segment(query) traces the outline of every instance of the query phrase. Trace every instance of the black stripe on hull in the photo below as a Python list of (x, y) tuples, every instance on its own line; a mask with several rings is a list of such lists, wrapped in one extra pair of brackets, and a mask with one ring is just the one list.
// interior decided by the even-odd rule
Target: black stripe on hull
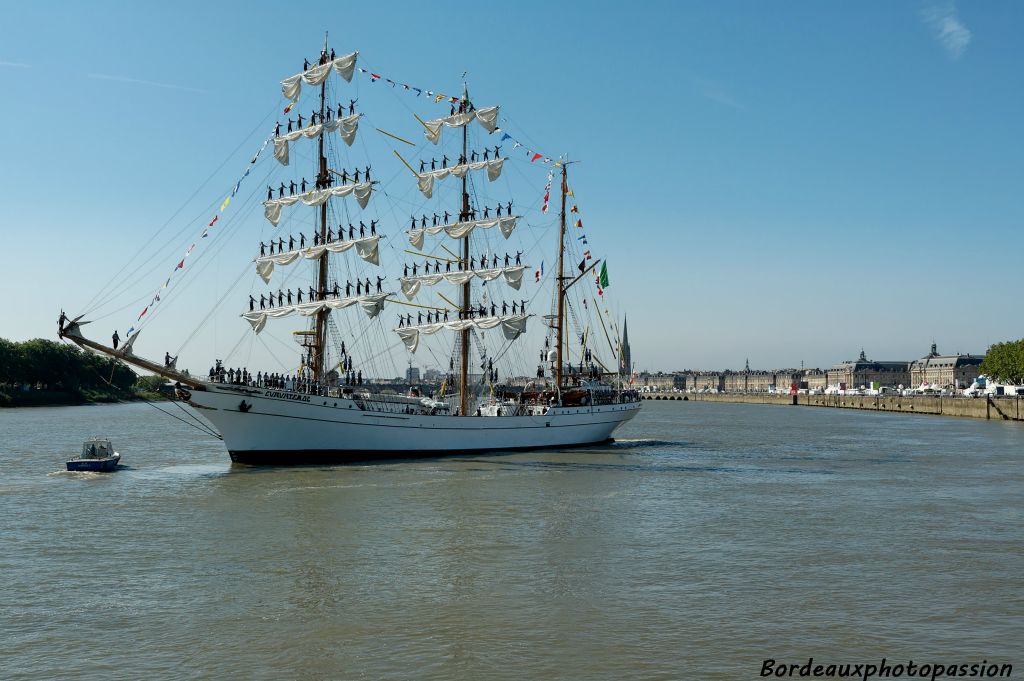
[(453, 456), (508, 453), (518, 451), (553, 449), (571, 449), (612, 443), (614, 439), (609, 437), (603, 440), (585, 443), (577, 443), (565, 445), (533, 446), (493, 449), (479, 449), (436, 451), (392, 451), (370, 450), (263, 450), (229, 451), (232, 463), (248, 465), (268, 466), (322, 465), (361, 463), (389, 460), (441, 459)]

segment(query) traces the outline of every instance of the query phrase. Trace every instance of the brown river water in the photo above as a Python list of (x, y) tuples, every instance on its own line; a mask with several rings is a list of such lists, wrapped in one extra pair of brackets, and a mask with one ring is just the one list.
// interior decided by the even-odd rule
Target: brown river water
[[(613, 444), (578, 450), (483, 455), (365, 465), (265, 469), (231, 465), (221, 443), (142, 404), (0, 410), (0, 679), (757, 679), (764, 660), (835, 663), (922, 662), (950, 664), (1009, 663), (1024, 675), (1024, 424), (812, 408), (683, 402), (649, 402)], [(114, 474), (63, 473), (64, 461), (95, 433), (111, 437), (125, 464)]]

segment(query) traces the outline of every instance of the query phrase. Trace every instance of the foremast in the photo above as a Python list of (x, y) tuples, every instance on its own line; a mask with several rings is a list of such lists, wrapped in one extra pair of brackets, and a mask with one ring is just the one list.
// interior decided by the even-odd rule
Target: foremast
[(563, 360), (565, 280), (564, 271), (564, 245), (566, 226), (567, 162), (563, 162), (561, 168), (561, 202), (557, 275), (556, 355), (555, 378), (555, 388), (560, 391), (562, 384)]
[[(468, 415), (469, 403), (468, 377), (470, 328), (460, 330), (460, 415), (464, 416)], [(467, 220), (470, 213), (470, 207), (467, 183), (468, 173), (461, 178), (461, 199), (460, 220)], [(460, 305), (460, 317), (468, 318), (471, 301), (471, 283), (469, 279), (462, 285)], [(468, 266), (470, 255), (470, 232), (463, 237), (462, 259), (464, 268)], [(462, 127), (462, 155), (464, 159), (468, 159), (468, 125)], [(461, 107), (469, 108), (468, 87), (465, 83)]]
[[(328, 309), (322, 309), (316, 316), (314, 342), (311, 354), (313, 380), (318, 382), (323, 379), (326, 362), (325, 352), (327, 347), (326, 336)], [(328, 186), (328, 173), (327, 162), (324, 151), (324, 135), (320, 135), (318, 143), (318, 186), (323, 187)], [(318, 286), (317, 290), (322, 297), (327, 288), (328, 268), (328, 252), (324, 251), (318, 259)], [(327, 244), (327, 201), (320, 206), (320, 219), (319, 223), (320, 243)], [(324, 120), (326, 96), (326, 78), (321, 84), (319, 116), (322, 124)], [(325, 37), (325, 44), (319, 63), (323, 64), (327, 58), (329, 48)]]

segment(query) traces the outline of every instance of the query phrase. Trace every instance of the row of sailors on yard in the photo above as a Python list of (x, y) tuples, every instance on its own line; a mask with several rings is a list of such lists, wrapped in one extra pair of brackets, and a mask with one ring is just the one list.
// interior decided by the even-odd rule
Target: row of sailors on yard
[[(308, 120), (308, 126), (313, 126), (320, 123), (330, 122), (334, 114), (331, 107), (326, 107), (323, 115), (318, 111), (314, 111), (308, 119), (304, 119), (301, 113), (298, 114), (297, 121), (293, 121), (291, 118), (287, 119), (286, 133), (302, 129), (304, 120)], [(355, 103), (359, 100), (355, 99), (351, 99), (347, 108), (339, 101), (336, 111), (336, 115), (339, 120), (346, 115), (346, 108), (349, 116), (355, 115)], [(281, 136), (282, 132), (282, 124), (279, 120), (275, 126), (275, 136)]]
[[(471, 152), (468, 159), (470, 163), (476, 162), (480, 160), (486, 161), (490, 160), (491, 152), (490, 148), (485, 148), (482, 155), (482, 160), (475, 150)], [(440, 168), (444, 169), (448, 167), (449, 158), (445, 154), (440, 161)], [(438, 160), (434, 158), (430, 158), (430, 171), (438, 170)], [(457, 165), (463, 165), (467, 163), (467, 158), (465, 154), (460, 154), (457, 160)], [(493, 157), (495, 160), (500, 159), (500, 146), (495, 146), (493, 152)], [(421, 173), (426, 172), (426, 161), (421, 159), (419, 170)]]
[(220, 363), (219, 359), (216, 367), (211, 367), (209, 371), (209, 379), (216, 382), (236, 384), (248, 384), (252, 381), (253, 377), (245, 368), (237, 369), (231, 368), (225, 369)]
[[(448, 211), (444, 211), (443, 215), (433, 214), (431, 221), (432, 226), (448, 224), (452, 215)], [(459, 214), (460, 221), (467, 219), (477, 220), (477, 212), (474, 207), (467, 213), (463, 212)], [(503, 206), (500, 202), (494, 210), (496, 217), (503, 217)], [(484, 206), (482, 213), (483, 219), (489, 219), (491, 211), (489, 206)], [(419, 226), (425, 228), (427, 225), (428, 218), (424, 213), (419, 220)], [(507, 215), (511, 218), (513, 202), (509, 201), (505, 206), (507, 210)], [(417, 220), (415, 216), (411, 216), (410, 228), (413, 229), (417, 228)]]
[[(282, 180), (277, 190), (279, 198), (284, 198), (286, 189), (289, 196), (306, 193), (308, 189), (316, 190), (325, 189), (333, 185), (333, 173), (327, 173), (316, 178), (311, 184), (304, 177), (297, 183), (292, 179), (287, 186)], [(367, 165), (362, 172), (357, 168), (350, 173), (346, 168), (337, 174), (343, 185), (351, 180), (355, 183), (371, 181), (371, 166)], [(267, 202), (274, 199), (274, 188), (268, 184), (267, 191)]]
[[(321, 50), (319, 57), (318, 65), (322, 65), (329, 62), (333, 62), (336, 58), (335, 50), (333, 48), (328, 51), (325, 46), (325, 48)], [(308, 58), (304, 58), (303, 72), (309, 70), (311, 63)]]
[[(550, 346), (549, 339), (545, 338), (545, 350), (540, 350), (540, 358), (541, 362), (547, 361), (546, 360)], [(583, 366), (583, 362), (590, 364), (592, 363), (592, 354), (590, 349), (584, 349), (584, 355), (581, 361), (581, 367)], [(572, 367), (571, 362), (566, 365)]]
[[(472, 319), (498, 316), (498, 307), (492, 302), (489, 308), (481, 303), (478, 308), (459, 312), (459, 319)], [(439, 311), (429, 311), (416, 313), (416, 324), (428, 324), (445, 322), (449, 321), (449, 310)], [(407, 326), (413, 326), (413, 315), (410, 313), (406, 315), (399, 315), (398, 327), (403, 328)], [(525, 313), (526, 300), (519, 303), (513, 302), (511, 306), (511, 314)], [(501, 315), (507, 315), (510, 309), (507, 302), (501, 302)]]
[[(327, 385), (302, 376), (289, 375), (267, 372), (259, 372), (254, 376), (245, 369), (225, 369), (221, 367), (218, 371), (211, 367), (209, 377), (211, 381), (240, 385), (246, 385), (254, 387), (278, 389), (321, 395), (326, 395), (328, 391)], [(342, 376), (342, 383), (349, 385), (362, 385), (363, 379), (361, 370), (357, 371), (346, 371)]]
[[(441, 274), (441, 262), (437, 259), (433, 264), (433, 270), (431, 270), (431, 262), (427, 261), (423, 266), (423, 274)], [(514, 257), (506, 253), (503, 260), (504, 267), (509, 267), (512, 260), (517, 265), (521, 265), (522, 251), (517, 251)], [(419, 266), (416, 262), (411, 265), (405, 264), (403, 270), (403, 277), (415, 276), (419, 273)], [(479, 266), (482, 270), (487, 268), (489, 258), (486, 253), (479, 256)], [(490, 257), (491, 268), (497, 268), (500, 258), (496, 253)], [(468, 270), (476, 270), (478, 262), (476, 256), (471, 256)], [(453, 261), (447, 260), (445, 264), (445, 272), (451, 272)], [(464, 271), (465, 267), (463, 261), (455, 261), (458, 271)]]
[[(269, 255), (275, 254), (275, 245), (278, 253), (286, 252), (284, 238), (280, 237), (277, 241), (271, 240), (266, 244), (260, 241), (260, 256), (267, 256), (267, 245), (269, 245)], [(330, 243), (337, 240), (346, 241), (344, 225), (339, 224), (336, 240), (333, 228), (329, 227), (323, 243)], [(306, 247), (306, 236), (301, 232), (297, 242), (293, 235), (289, 235), (287, 251), (295, 250), (297, 243), (300, 250)], [(367, 234), (367, 225), (361, 220), (358, 229), (358, 238), (365, 238)], [(357, 228), (349, 222), (348, 231), (348, 240), (355, 239)], [(378, 220), (372, 220), (369, 226), (370, 236), (376, 236)], [(320, 232), (313, 232), (312, 246), (321, 245)]]
[[(587, 377), (591, 379), (597, 379), (601, 377), (601, 370), (597, 365), (590, 363), (585, 367), (584, 362), (581, 361), (578, 368), (570, 363), (566, 364), (564, 368), (565, 372), (572, 378), (574, 383)], [(543, 352), (541, 358), (541, 364), (538, 365), (537, 378), (543, 378), (545, 374), (545, 357)]]
[[(259, 310), (293, 304), (293, 299), (297, 305), (304, 302), (303, 289), (298, 289), (293, 297), (291, 289), (261, 295), (259, 301)], [(332, 289), (317, 292), (311, 285), (308, 290), (307, 302), (314, 302), (318, 300), (325, 300), (329, 297), (341, 298), (342, 289), (336, 281)], [(371, 279), (367, 278), (365, 284), (361, 281), (357, 280), (354, 286), (351, 281), (347, 281), (344, 290), (344, 297), (351, 297), (353, 290), (357, 296), (371, 293), (372, 287)], [(251, 294), (249, 297), (250, 311), (254, 311), (257, 300)], [(376, 292), (381, 293), (383, 278), (378, 275), (376, 285)]]

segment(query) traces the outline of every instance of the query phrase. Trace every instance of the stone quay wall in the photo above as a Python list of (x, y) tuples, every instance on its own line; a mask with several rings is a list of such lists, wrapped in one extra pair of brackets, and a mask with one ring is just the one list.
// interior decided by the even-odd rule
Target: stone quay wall
[(762, 393), (740, 394), (725, 394), (703, 393), (688, 394), (670, 393), (662, 394), (652, 393), (642, 395), (645, 400), (676, 400), (808, 406), (867, 410), (900, 413), (923, 414), (1001, 420), (1024, 421), (1024, 398), (1017, 397), (997, 398), (976, 398), (919, 396), (799, 395), (794, 396)]

